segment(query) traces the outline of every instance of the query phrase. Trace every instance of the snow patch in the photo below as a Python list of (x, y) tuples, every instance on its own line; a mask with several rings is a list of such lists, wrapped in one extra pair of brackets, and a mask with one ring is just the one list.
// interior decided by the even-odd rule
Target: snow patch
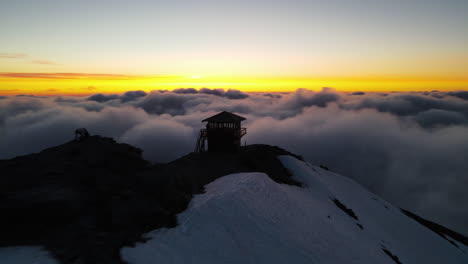
[(0, 263), (3, 264), (57, 264), (59, 263), (45, 250), (40, 247), (25, 246), (23, 247), (0, 247)]
[[(350, 179), (301, 161), (289, 156), (281, 156), (280, 160), (297, 181), (304, 183), (304, 187), (299, 187), (276, 183), (263, 173), (241, 173), (224, 176), (206, 186), (204, 194), (196, 195), (192, 200), (187, 210), (178, 215), (179, 226), (169, 229), (159, 229), (147, 234), (149, 240), (132, 248), (128, 247), (122, 249), (121, 254), (124, 260), (131, 264), (166, 263), (341, 263), (394, 263), (396, 256), (402, 264), (413, 263), (468, 263), (468, 256), (461, 251), (467, 249), (463, 245), (458, 249), (423, 226), (401, 213), (399, 209), (380, 199)], [(353, 218), (335, 204), (334, 198), (359, 217)]]

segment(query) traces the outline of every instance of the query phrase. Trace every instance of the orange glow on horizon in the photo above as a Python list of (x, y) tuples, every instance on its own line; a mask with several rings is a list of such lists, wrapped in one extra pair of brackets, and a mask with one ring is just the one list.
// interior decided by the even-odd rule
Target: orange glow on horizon
[(37, 95), (87, 95), (97, 93), (121, 93), (131, 90), (143, 90), (147, 92), (154, 90), (171, 90), (179, 88), (212, 88), (237, 89), (246, 92), (287, 92), (294, 91), (299, 88), (304, 88), (314, 90), (319, 90), (323, 87), (332, 87), (338, 91), (351, 92), (356, 91), (375, 92), (404, 91), (424, 91), (437, 90), (441, 91), (462, 90), (468, 90), (468, 78), (424, 77), (387, 76), (381, 77), (377, 76), (365, 77), (273, 77), (263, 76), (259, 77), (247, 76), (210, 76), (194, 74), (174, 75), (135, 75), (111, 74), (63, 73), (0, 73), (0, 95), (32, 94)]

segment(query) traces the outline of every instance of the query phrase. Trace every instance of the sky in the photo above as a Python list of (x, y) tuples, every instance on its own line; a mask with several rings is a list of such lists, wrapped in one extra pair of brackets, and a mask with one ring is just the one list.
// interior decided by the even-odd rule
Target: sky
[(70, 95), (123, 92), (136, 89), (145, 91), (184, 88), (231, 88), (243, 91), (295, 91), (298, 87), (319, 90), (323, 87), (332, 87), (341, 91), (394, 91), (467, 90), (468, 84), (468, 2), (464, 0), (364, 0), (352, 1), (348, 0), (210, 1), (143, 1), (104, 0), (100, 1), (17, 0), (0, 2), (0, 94)]

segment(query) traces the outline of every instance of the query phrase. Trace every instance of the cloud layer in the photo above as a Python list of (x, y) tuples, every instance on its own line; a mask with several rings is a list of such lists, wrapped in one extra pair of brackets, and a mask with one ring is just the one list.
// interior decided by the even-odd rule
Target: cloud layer
[(223, 110), (235, 112), (246, 117), (247, 134), (244, 139), (248, 144), (261, 143), (277, 145), (304, 156), (308, 161), (317, 164), (325, 164), (333, 170), (353, 178), (389, 201), (467, 234), (468, 209), (467, 205), (468, 167), (468, 99), (466, 92), (382, 93), (339, 93), (329, 88), (316, 92), (300, 89), (292, 93), (246, 93), (235, 90), (185, 88), (172, 91), (154, 91), (150, 93), (135, 91), (112, 95), (97, 94), (87, 97), (47, 97), (21, 96), (0, 98), (0, 160), (37, 151), (72, 139), (74, 128), (85, 127), (93, 134), (109, 136), (142, 148), (146, 158), (155, 162), (167, 162), (193, 150), (198, 131), (202, 126), (201, 120)]

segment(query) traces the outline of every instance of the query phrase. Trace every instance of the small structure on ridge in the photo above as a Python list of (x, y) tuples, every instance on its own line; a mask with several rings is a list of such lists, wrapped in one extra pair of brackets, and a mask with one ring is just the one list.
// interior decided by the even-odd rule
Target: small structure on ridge
[(75, 141), (81, 141), (89, 137), (90, 135), (86, 128), (77, 128), (75, 131)]
[(205, 145), (208, 140), (208, 152), (233, 152), (240, 148), (241, 144), (241, 139), (246, 133), (246, 128), (241, 128), (241, 122), (247, 119), (246, 118), (229, 112), (224, 111), (211, 117), (202, 120), (202, 122), (207, 122), (206, 129), (201, 129), (196, 145), (195, 152), (202, 152), (206, 151)]

